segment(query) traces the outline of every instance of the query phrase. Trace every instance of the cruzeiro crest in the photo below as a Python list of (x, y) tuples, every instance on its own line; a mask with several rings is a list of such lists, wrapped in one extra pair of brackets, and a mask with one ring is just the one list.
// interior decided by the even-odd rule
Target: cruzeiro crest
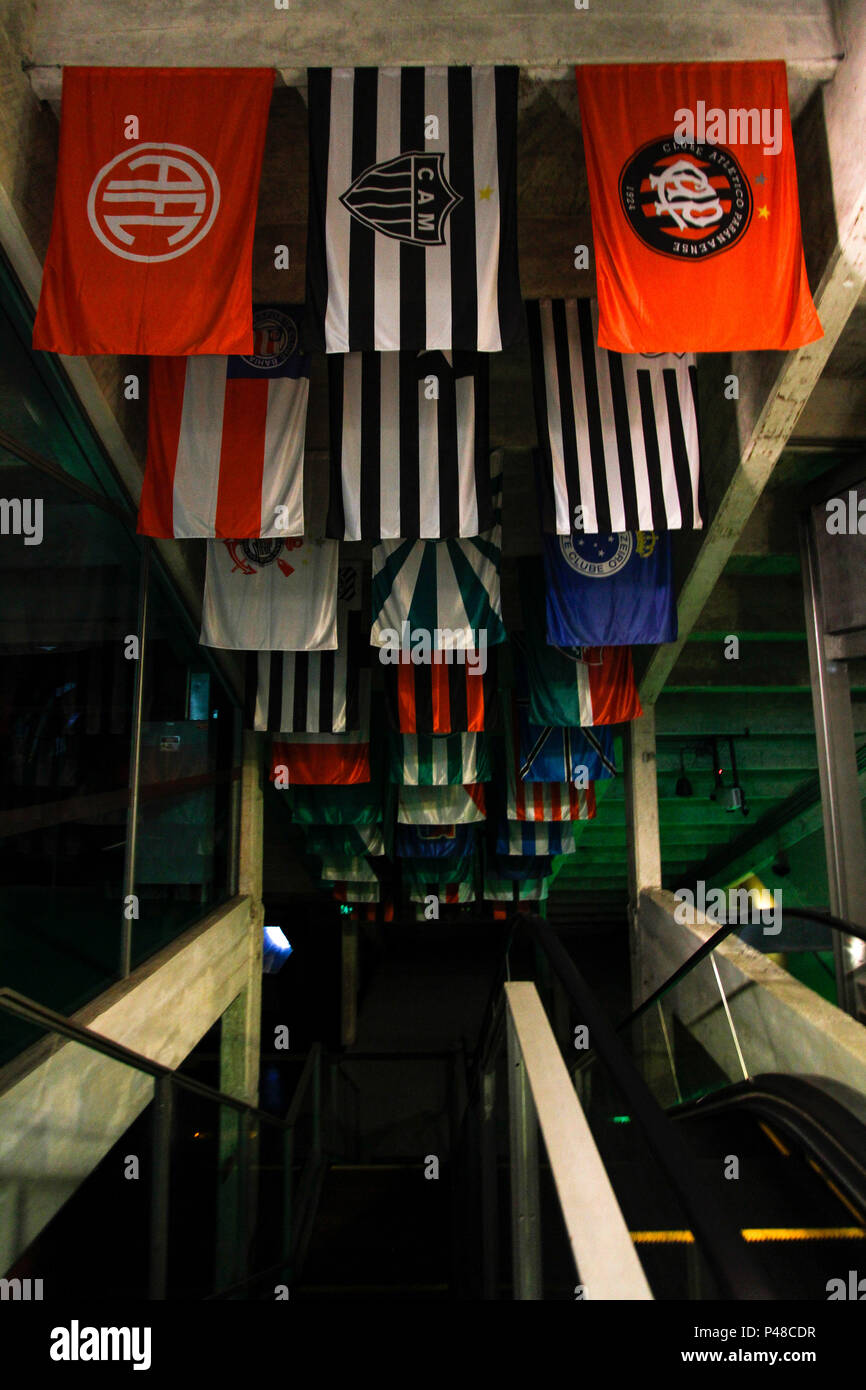
[(622, 208), (633, 230), (646, 246), (665, 255), (698, 262), (732, 247), (747, 231), (752, 213), (752, 193), (747, 178), (731, 150), (719, 145), (686, 144), (671, 137), (650, 141), (635, 152), (626, 162), (620, 174), (619, 189)]
[(409, 151), (365, 169), (339, 198), (354, 218), (363, 224), (393, 239), (425, 247), (445, 244), (447, 220), (453, 209), (462, 199), (449, 183), (444, 172), (444, 152)]
[(587, 578), (602, 579), (611, 577), (626, 565), (634, 548), (634, 535), (630, 532), (607, 534), (586, 534), (578, 532), (571, 536), (559, 536), (562, 557), (574, 571)]

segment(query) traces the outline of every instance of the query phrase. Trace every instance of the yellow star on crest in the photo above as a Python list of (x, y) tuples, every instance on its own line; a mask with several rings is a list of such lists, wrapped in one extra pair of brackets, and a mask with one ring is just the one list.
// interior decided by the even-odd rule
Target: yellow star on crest
[(769, 220), (770, 211), (768, 206), (765, 205), (758, 208), (758, 216), (765, 220)]
[(489, 200), (494, 190), (489, 185), (479, 190), (479, 198), (483, 200)]

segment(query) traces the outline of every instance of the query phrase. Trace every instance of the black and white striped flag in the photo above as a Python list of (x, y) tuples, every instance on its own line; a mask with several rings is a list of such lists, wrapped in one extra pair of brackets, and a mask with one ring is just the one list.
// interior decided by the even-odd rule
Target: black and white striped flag
[(361, 684), (370, 662), (369, 619), (362, 605), (361, 566), (354, 564), (343, 564), (338, 571), (337, 623), (338, 645), (334, 651), (277, 651), (248, 653), (247, 678), (248, 724), (256, 731), (307, 733), (351, 733), (361, 729)]
[(329, 382), (331, 473), (327, 536), (347, 540), (470, 538), (492, 528), (494, 521), (490, 476), (488, 360), (485, 354), (426, 352), (332, 354), (328, 359)]
[(511, 67), (309, 69), (310, 189), (307, 271), (310, 346), (331, 353), (435, 349), (500, 350), (516, 340), (522, 321), (517, 260), (516, 151), (518, 69)]
[(702, 528), (703, 520), (695, 356), (691, 354), (622, 355), (597, 347), (597, 302), (586, 300), (544, 300), (527, 304), (538, 436), (545, 465), (542, 508), (544, 529), (565, 536), (578, 529), (589, 534)]

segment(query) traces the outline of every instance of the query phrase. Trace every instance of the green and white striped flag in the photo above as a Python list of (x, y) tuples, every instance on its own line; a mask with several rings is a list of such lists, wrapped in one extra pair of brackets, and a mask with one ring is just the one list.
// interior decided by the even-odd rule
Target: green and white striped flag
[(491, 781), (492, 774), (488, 744), (483, 733), (462, 733), (447, 735), (402, 735), (391, 730), (389, 736), (388, 779), (392, 782), (402, 785), (433, 786), (448, 786)]
[(351, 856), (366, 855), (377, 857), (385, 854), (383, 835), (381, 825), (358, 825), (310, 826), (305, 835), (305, 849), (307, 853), (317, 855), (324, 859), (337, 855), (347, 855)]
[(372, 867), (363, 856), (355, 857), (344, 855), (333, 855), (327, 858), (323, 858), (320, 876), (323, 881), (331, 883), (344, 882), (354, 885), (361, 884), (378, 883), (378, 878)]
[(440, 824), (462, 824), (486, 819), (484, 787), (480, 784), (462, 786), (434, 787), (405, 786), (400, 788), (397, 817), (398, 823), (419, 825)]
[(465, 880), (472, 882), (474, 878), (474, 855), (459, 858), (435, 860), (415, 858), (405, 858), (400, 861), (404, 884), (430, 881), (431, 875), (440, 883), (453, 883)]
[(373, 646), (414, 652), (419, 663), (429, 661), (430, 652), (463, 650), (496, 645), (506, 640), (500, 598), (502, 453), (498, 451), (492, 457), (491, 485), (496, 523), (490, 531), (473, 538), (436, 541), (393, 540), (373, 546), (372, 625), (370, 641)]

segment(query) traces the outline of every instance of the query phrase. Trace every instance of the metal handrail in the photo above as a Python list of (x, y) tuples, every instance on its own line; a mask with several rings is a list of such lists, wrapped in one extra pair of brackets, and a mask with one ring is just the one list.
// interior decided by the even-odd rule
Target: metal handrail
[(724, 1296), (732, 1298), (771, 1299), (775, 1297), (753, 1257), (742, 1241), (738, 1214), (717, 1199), (715, 1206), (708, 1206), (702, 1183), (696, 1178), (691, 1151), (679, 1135), (637, 1069), (627, 1049), (562, 944), (547, 923), (539, 917), (526, 915), (519, 918), (539, 944), (573, 1005), (580, 1010), (596, 1048), (641, 1127), (653, 1155), (673, 1187)]
[(229, 1094), (182, 1074), (72, 1020), (8, 987), (0, 987), (0, 1008), (13, 1015), (80, 1044), (156, 1078), (170, 1078), (173, 1083), (201, 1097), (281, 1128), (286, 1128), (289, 1122)]
[[(740, 926), (751, 925), (748, 921), (735, 920), (727, 922), (705, 942), (635, 1009), (615, 1026), (617, 1032), (623, 1031), (637, 1020), (645, 1011), (662, 998), (684, 978), (723, 941)], [(866, 942), (866, 928), (818, 909), (800, 908), (787, 909), (783, 909), (786, 915), (815, 921), (843, 934), (855, 936)]]

